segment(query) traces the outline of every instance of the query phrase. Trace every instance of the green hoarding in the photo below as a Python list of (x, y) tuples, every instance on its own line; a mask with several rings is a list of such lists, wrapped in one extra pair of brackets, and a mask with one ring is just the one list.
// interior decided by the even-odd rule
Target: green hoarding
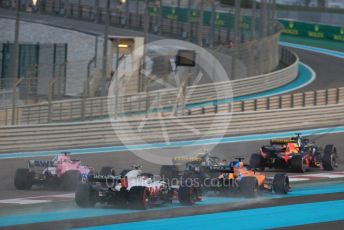
[(168, 19), (175, 21), (186, 22), (187, 22), (188, 16), (188, 9), (186, 8), (168, 7), (164, 6), (162, 8), (162, 17)]
[(197, 23), (198, 21), (199, 16), (199, 12), (196, 10), (195, 9), (191, 10), (191, 12), (189, 22), (193, 23)]
[[(181, 8), (176, 7), (162, 6), (162, 17), (173, 21), (197, 23), (199, 16), (199, 11), (195, 9)], [(235, 19), (233, 14), (222, 12), (216, 12), (214, 20), (215, 27), (222, 28), (234, 27), (234, 21)], [(242, 29), (251, 29), (251, 18), (248, 16), (242, 16), (240, 20), (240, 24)], [(204, 11), (203, 16), (203, 24), (209, 26), (211, 21), (211, 11)], [(158, 7), (149, 7), (149, 16), (157, 16), (159, 11)], [(188, 16), (190, 10), (190, 18)]]
[[(228, 13), (216, 12), (215, 15), (214, 19), (214, 23), (216, 27), (233, 27), (234, 25), (234, 17), (233, 15)], [(210, 11), (204, 11), (203, 24), (209, 26), (210, 26), (211, 19), (211, 15), (212, 15)]]
[[(283, 33), (290, 35), (304, 37), (330, 40), (335, 41), (344, 42), (344, 27), (340, 27), (318, 24), (306, 23), (297, 21), (285, 20), (280, 20), (280, 22), (284, 27)], [(198, 9), (178, 8), (179, 7), (162, 6), (162, 17), (169, 20), (187, 23), (188, 22), (194, 23), (198, 23), (199, 13)], [(234, 15), (230, 13), (222, 12), (215, 12), (214, 23), (217, 28), (233, 28), (235, 19)], [(241, 29), (246, 30), (251, 30), (251, 16), (241, 16), (240, 21), (240, 25)], [(211, 11), (204, 11), (203, 16), (203, 24), (210, 26), (211, 22)], [(158, 16), (159, 8), (155, 7), (151, 7), (149, 10), (149, 16)], [(260, 20), (261, 19), (257, 18), (256, 23), (256, 29), (260, 29)]]
[(148, 10), (148, 11), (149, 16), (156, 17), (154, 16), (158, 16), (159, 12), (159, 8), (157, 7), (150, 7)]
[(284, 27), (283, 34), (302, 37), (312, 38), (316, 39), (329, 40), (340, 42), (344, 42), (344, 27), (339, 27), (319, 24), (315, 24), (296, 21), (290, 20), (280, 20), (280, 22)]

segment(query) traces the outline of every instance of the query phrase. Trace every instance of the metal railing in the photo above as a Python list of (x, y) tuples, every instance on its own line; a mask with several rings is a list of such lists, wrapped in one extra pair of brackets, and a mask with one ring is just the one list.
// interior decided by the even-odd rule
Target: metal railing
[(334, 105), (344, 103), (344, 87), (339, 88), (334, 88), (323, 90), (311, 91), (300, 93), (275, 96), (257, 99), (248, 100), (218, 105), (216, 104), (208, 106), (192, 109), (187, 110), (187, 115), (194, 115), (210, 113), (243, 112), (261, 111), (281, 109), (298, 108), (304, 108), (313, 106)]
[[(260, 20), (260, 17), (255, 16), (254, 22), (245, 18), (253, 12), (242, 10), (241, 17), (235, 20), (240, 20), (238, 34), (235, 34), (234, 27), (235, 21), (231, 22), (224, 26), (223, 23), (227, 24), (228, 19), (222, 18), (221, 23), (217, 24), (217, 20), (214, 20), (214, 26), (202, 25), (201, 32), (199, 31), (198, 22), (195, 18), (191, 18), (191, 13), (188, 13), (190, 18), (180, 21), (163, 17), (163, 13), (149, 14), (149, 31), (153, 33), (171, 35), (198, 43), (201, 41), (204, 46), (213, 46), (213, 42), (216, 44), (228, 44), (229, 41), (236, 41), (236, 43), (243, 43), (250, 40), (254, 40), (260, 37), (273, 34), (277, 32), (281, 29), (278, 23), (268, 23), (265, 25), (266, 29), (262, 29), (263, 25)], [(98, 6), (96, 0), (85, 2), (81, 1), (61, 0), (43, 0), (38, 2), (38, 4), (31, 13), (52, 14), (57, 16), (70, 17), (101, 23), (105, 21), (106, 10), (102, 0)], [(139, 10), (129, 6), (128, 9), (124, 9), (116, 4), (110, 4), (110, 24), (126, 28), (143, 30), (144, 14), (142, 7)], [(215, 13), (219, 9), (221, 14), (230, 14), (234, 16), (233, 10), (229, 9), (215, 8)], [(24, 2), (22, 2), (21, 10), (32, 9)], [(193, 11), (199, 11), (198, 6), (190, 6)], [(11, 8), (5, 4), (0, 4), (0, 7)], [(160, 1), (161, 7), (168, 7)], [(157, 5), (149, 3), (151, 8)], [(255, 23), (250, 29), (249, 23)], [(205, 11), (212, 11), (208, 8), (204, 8)], [(130, 6), (134, 1), (128, 1)], [(263, 31), (269, 32), (269, 34), (264, 34)], [(181, 9), (188, 7), (182, 6)], [(202, 39), (197, 38), (201, 35)], [(140, 4), (144, 4), (143, 0)]]
[[(108, 116), (107, 103), (112, 98), (86, 98), (73, 100), (53, 102), (49, 92), (48, 98), (48, 102), (30, 106), (22, 106), (15, 109), (17, 115), (14, 124), (20, 124), (43, 123), (59, 121), (68, 121), (101, 118)], [(171, 106), (169, 102), (173, 101), (176, 94), (175, 90), (165, 90), (164, 92), (159, 91), (133, 95), (123, 96), (120, 101), (123, 113), (131, 112), (148, 113), (147, 108), (154, 110)], [(296, 78), (296, 73), (297, 63), (294, 63), (291, 68), (285, 69), (285, 74), (277, 73), (279, 75), (268, 74), (262, 75), (256, 78), (253, 77), (244, 81), (238, 80), (233, 83), (234, 95), (237, 96), (262, 91), (283, 85)], [(73, 4), (65, 4), (62, 8), (53, 1), (44, 1), (47, 3), (39, 9), (41, 13), (57, 13), (66, 16), (76, 17), (82, 19), (95, 20), (96, 10), (93, 6), (85, 6)], [(189, 99), (189, 103), (197, 103), (206, 100), (214, 100), (218, 99), (218, 95), (211, 94), (216, 89), (226, 93), (228, 85), (221, 83), (217, 85), (208, 85), (208, 89), (203, 85), (198, 88), (199, 93), (191, 95)], [(160, 25), (160, 29), (158, 32), (153, 22), (150, 25), (151, 32), (173, 35), (180, 37), (185, 38), (186, 29), (189, 25), (181, 23), (173, 23), (165, 18)], [(111, 24), (119, 26), (123, 26), (131, 28), (142, 28), (143, 18), (142, 13), (138, 13), (129, 12), (128, 19), (130, 19), (123, 24), (123, 14), (120, 12), (111, 13)], [(221, 44), (233, 36), (232, 31), (225, 31), (217, 30), (218, 34), (218, 43)], [(203, 26), (202, 33), (206, 40), (210, 30), (207, 26)], [(104, 9), (100, 9), (99, 18), (100, 23), (105, 15)], [(4, 117), (2, 124), (8, 125), (8, 119)], [(228, 94), (221, 93), (219, 98), (226, 98)], [(158, 101), (158, 105), (152, 108), (152, 104)], [(10, 113), (5, 109), (5, 115)], [(276, 32), (281, 28), (276, 28)], [(191, 41), (192, 36), (189, 34)], [(243, 38), (242, 42), (246, 42)]]
[(81, 122), (57, 124), (32, 125), (5, 127), (0, 127), (0, 152), (36, 151), (41, 150), (60, 150), (87, 147), (125, 145), (145, 143), (158, 143), (165, 142), (168, 136), (168, 142), (188, 139), (193, 140), (216, 137), (272, 132), (290, 130), (295, 130), (311, 128), (328, 127), (342, 125), (344, 121), (344, 102), (342, 95), (339, 100), (339, 104), (316, 106), (312, 105), (304, 107), (300, 107), (283, 109), (274, 109), (263, 111), (242, 112), (195, 115), (178, 117), (167, 117), (149, 118), (144, 120), (144, 126), (142, 127), (143, 118), (123, 121), (124, 120), (112, 121), (106, 120), (94, 122)]
[[(75, 1), (61, 1), (47, 0), (38, 7), (40, 13), (51, 13), (62, 16), (71, 17), (75, 17), (81, 19), (99, 22), (104, 22), (106, 13), (106, 4), (99, 4), (97, 7), (96, 0), (86, 3), (82, 3)], [(184, 23), (180, 21), (170, 20), (163, 17), (159, 13), (149, 16), (149, 31), (157, 34), (165, 33), (170, 35), (174, 34), (184, 38), (186, 37), (197, 42), (198, 39), (197, 22)], [(133, 9), (133, 7), (128, 7), (128, 12), (115, 4), (110, 7), (111, 12), (110, 21), (111, 25), (116, 25), (127, 28), (143, 30), (144, 12), (140, 9)], [(221, 26), (216, 26), (215, 31), (214, 41), (223, 41), (226, 43), (230, 40), (235, 40), (234, 31), (230, 28), (221, 29)], [(245, 28), (241, 28), (240, 33), (242, 36), (239, 42), (244, 42), (254, 38), (251, 34), (252, 30)], [(205, 44), (209, 44), (210, 32), (210, 26), (203, 26), (202, 33), (204, 38)], [(259, 17), (257, 17), (256, 24), (254, 34), (260, 34), (262, 30), (259, 26), (262, 25), (259, 22)], [(276, 23), (273, 33), (280, 29)]]
[[(188, 87), (186, 91), (190, 93), (187, 96), (186, 104), (194, 104), (208, 102), (217, 103), (217, 101), (230, 98), (245, 95), (264, 91), (282, 86), (292, 81), (297, 77), (299, 60), (295, 55), (285, 50), (282, 53), (282, 57), (285, 62), (291, 64), (287, 68), (271, 73), (238, 80), (197, 85)], [(37, 124), (53, 122), (57, 122), (74, 121), (107, 118), (111, 112), (108, 108), (115, 104), (115, 97), (102, 97), (74, 99), (58, 101), (52, 101), (52, 97), (49, 96), (47, 102), (32, 105), (18, 106), (17, 111), (18, 115), (15, 124)], [(170, 111), (176, 101), (177, 91), (176, 87), (171, 89), (167, 89), (122, 96), (119, 97), (118, 104), (119, 110), (116, 112), (121, 116), (149, 116), (162, 111), (166, 112)], [(5, 118), (0, 121), (1, 126), (9, 124)], [(50, 82), (50, 94), (54, 88), (54, 82)], [(9, 112), (5, 109), (5, 114)], [(88, 89), (84, 87), (84, 91)], [(86, 91), (83, 95), (87, 95)]]

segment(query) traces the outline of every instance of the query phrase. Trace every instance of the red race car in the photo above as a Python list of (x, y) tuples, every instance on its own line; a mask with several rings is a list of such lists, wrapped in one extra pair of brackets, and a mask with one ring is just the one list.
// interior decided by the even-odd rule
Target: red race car
[(258, 170), (263, 171), (266, 167), (271, 168), (276, 168), (301, 172), (307, 172), (311, 167), (318, 168), (322, 168), (329, 171), (334, 170), (337, 166), (337, 160), (338, 156), (336, 147), (331, 144), (326, 145), (324, 149), (323, 149), (314, 143), (303, 137), (298, 133), (297, 136), (287, 139), (276, 139), (270, 141), (270, 145), (262, 146), (259, 153), (255, 153), (251, 155), (250, 162), (251, 167)]

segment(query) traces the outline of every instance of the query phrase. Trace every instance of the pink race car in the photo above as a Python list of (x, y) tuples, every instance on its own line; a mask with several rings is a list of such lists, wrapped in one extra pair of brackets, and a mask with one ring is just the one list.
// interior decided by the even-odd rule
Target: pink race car
[(33, 185), (37, 185), (46, 187), (54, 189), (75, 190), (79, 183), (87, 180), (88, 176), (94, 172), (94, 169), (87, 166), (82, 166), (80, 160), (75, 159), (71, 159), (69, 153), (61, 153), (53, 158), (52, 160), (28, 160), (28, 168), (21, 168), (17, 169), (15, 174), (14, 183), (16, 189), (21, 190), (29, 190)]

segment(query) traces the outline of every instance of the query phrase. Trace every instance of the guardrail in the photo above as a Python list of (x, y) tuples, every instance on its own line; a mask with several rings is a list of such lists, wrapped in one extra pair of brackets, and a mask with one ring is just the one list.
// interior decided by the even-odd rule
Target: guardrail
[[(229, 53), (237, 60), (243, 61), (247, 70), (239, 74), (238, 68), (232, 67), (235, 78), (253, 76), (273, 71), (278, 65), (278, 37), (282, 30), (281, 23), (266, 23), (266, 28), (262, 28), (264, 25), (257, 14), (254, 18), (249, 17), (250, 11), (241, 10), (240, 25), (237, 32), (234, 27), (235, 16), (233, 11), (214, 10), (216, 14), (214, 20), (210, 20), (212, 13), (206, 9), (204, 10), (201, 30), (198, 22), (200, 9), (192, 7), (179, 7), (162, 5), (162, 1), (159, 5), (150, 4), (148, 11), (148, 16), (149, 20), (148, 27), (148, 32), (173, 38), (177, 38), (190, 41), (205, 47), (212, 47), (219, 45), (228, 48), (230, 45)], [(50, 14), (63, 16), (98, 22), (105, 22), (107, 10), (105, 6), (104, 2), (94, 0), (87, 3), (83, 2), (79, 2), (63, 1), (63, 5), (59, 2), (48, 0), (45, 5), (40, 7), (40, 12)], [(137, 9), (137, 5), (130, 7), (117, 8), (114, 3), (110, 8), (110, 24), (115, 26), (142, 31), (144, 26), (145, 17), (143, 11)], [(255, 53), (258, 46), (260, 51)], [(235, 79), (232, 75), (230, 79)], [(143, 0), (140, 4), (144, 4)]]
[[(299, 61), (297, 56), (293, 53), (285, 49), (281, 49), (281, 60), (290, 66), (286, 68), (267, 74), (231, 81), (197, 85), (188, 87), (188, 92), (192, 92), (187, 97), (186, 104), (191, 104), (207, 102), (216, 102), (218, 100), (230, 98), (234, 95), (236, 97), (261, 92), (279, 87), (293, 81), (297, 77)], [(16, 124), (38, 124), (52, 122), (71, 121), (87, 119), (96, 119), (103, 118), (109, 115), (108, 108), (108, 103), (115, 101), (115, 97), (98, 97), (94, 98), (88, 98), (57, 101), (16, 107)], [(124, 114), (132, 113), (136, 115), (138, 113), (146, 115), (151, 112), (165, 108), (171, 108), (176, 100), (177, 93), (177, 89), (169, 89), (167, 90), (160, 90), (123, 96), (119, 97), (119, 104), (118, 108), (123, 108), (118, 112)], [(4, 109), (0, 111), (0, 125), (7, 125), (11, 124), (10, 115), (12, 109)]]
[[(88, 101), (78, 100), (65, 101), (56, 103), (54, 102), (43, 103), (38, 105), (18, 107), (14, 112), (15, 121), (7, 119), (14, 116), (9, 116), (10, 112), (8, 108), (2, 111), (0, 125), (6, 125), (10, 123), (22, 124), (27, 123), (41, 123), (70, 120), (91, 119), (108, 115), (107, 108), (106, 99), (100, 99), (96, 98)], [(80, 1), (78, 4), (69, 4), (63, 1), (63, 7), (60, 6), (61, 1), (57, 1), (49, 1), (40, 2), (39, 11), (42, 13), (51, 13), (74, 17), (90, 20), (100, 19), (98, 22), (103, 20), (106, 12), (105, 8), (97, 7), (83, 6)], [(151, 107), (151, 103), (155, 101), (161, 102), (160, 107), (172, 106), (169, 103), (174, 101), (176, 92), (170, 91), (156, 92), (140, 95), (133, 95), (123, 98), (124, 108), (122, 112), (128, 112), (137, 111), (142, 112)], [(158, 33), (159, 32), (176, 35), (185, 39), (185, 33), (193, 42), (191, 32), (198, 36), (192, 22), (175, 20), (170, 18), (165, 13), (161, 19), (159, 15), (150, 15), (150, 32)], [(263, 85), (257, 85), (250, 81), (257, 81), (257, 79), (252, 78), (247, 82), (240, 84), (240, 81), (234, 82), (234, 95), (239, 96), (261, 90), (274, 88), (287, 83), (292, 78), (297, 77), (292, 74), (282, 80), (277, 77), (273, 78), (267, 74), (260, 77), (267, 82)], [(131, 28), (137, 27), (142, 29), (143, 15), (141, 12), (137, 13), (129, 12), (128, 16), (120, 12), (112, 12), (110, 21), (112, 25), (121, 26)], [(215, 29), (216, 38), (213, 38), (217, 43), (222, 44), (227, 43), (229, 38), (233, 36), (233, 31), (219, 24)], [(203, 88), (204, 91), (209, 91), (208, 95), (204, 93), (198, 95), (194, 93), (195, 102), (190, 97), (190, 103), (196, 103), (202, 100), (214, 100), (219, 98), (213, 92), (223, 85), (212, 85), (207, 89)], [(258, 29), (258, 27), (251, 27), (246, 25), (247, 17), (244, 15), (242, 23), (242, 34), (249, 33), (257, 33), (252, 28)], [(268, 61), (269, 64), (260, 63), (261, 66), (269, 66), (269, 70), (275, 67), (278, 59), (275, 55), (278, 53), (276, 48), (274, 55), (267, 56), (276, 61)], [(202, 29), (203, 39), (210, 38), (209, 27), (209, 23), (204, 23)], [(227, 94), (225, 89), (220, 88), (220, 98), (226, 98)], [(248, 37), (254, 39), (258, 37), (250, 36), (244, 36), (238, 43), (246, 41)], [(271, 32), (278, 36), (280, 29), (277, 24), (275, 29)], [(217, 20), (224, 20), (224, 14), (220, 12)], [(161, 31), (155, 31), (157, 21), (159, 21)], [(162, 6), (167, 9), (172, 12), (174, 8)], [(176, 12), (187, 9), (178, 8)], [(264, 76), (268, 76), (272, 79), (265, 79)], [(295, 73), (296, 66), (292, 72)], [(237, 48), (241, 44), (236, 44)], [(248, 70), (249, 74), (253, 71)], [(247, 56), (253, 56), (248, 53)], [(164, 97), (160, 98), (163, 93)], [(210, 12), (206, 12), (205, 16)], [(270, 52), (268, 48), (266, 52)], [(260, 72), (268, 72), (261, 70)]]
[[(163, 5), (161, 1), (158, 5), (152, 4), (148, 5), (148, 16), (150, 20), (149, 27), (150, 31), (156, 33), (167, 33), (187, 37), (193, 40), (197, 41), (198, 31), (199, 9), (191, 7), (180, 7)], [(45, 4), (41, 4), (39, 8), (40, 12), (52, 13), (59, 15), (74, 17), (86, 20), (98, 21), (105, 21), (105, 16), (107, 11), (106, 4), (97, 4), (96, 0), (92, 2), (66, 2), (47, 0)], [(228, 42), (229, 38), (234, 38), (234, 31), (235, 17), (234, 12), (216, 11), (216, 16), (213, 23), (211, 19), (213, 13), (208, 10), (204, 9), (202, 21), (203, 26), (202, 37), (208, 44), (212, 35), (214, 42)], [(142, 29), (144, 22), (144, 14), (142, 10), (143, 4), (140, 9), (133, 9), (130, 5), (125, 9), (111, 4), (110, 9), (110, 23), (131, 28)], [(242, 14), (240, 20), (241, 38), (239, 42), (246, 41), (262, 35), (260, 27), (261, 25), (260, 17), (256, 17), (254, 23), (256, 25), (252, 26), (252, 21), (250, 16)], [(276, 22), (275, 29), (270, 32), (274, 33), (279, 29)], [(211, 31), (212, 26), (214, 33), (208, 33), (205, 31)]]
[(184, 114), (193, 115), (209, 113), (217, 113), (234, 111), (235, 112), (260, 111), (267, 110), (294, 108), (314, 106), (329, 105), (344, 103), (344, 87), (339, 88), (335, 88), (323, 90), (311, 91), (300, 93), (282, 95), (250, 100), (243, 101), (218, 105), (216, 104), (199, 108), (191, 109), (187, 110)]
[(197, 115), (174, 117), (147, 118), (146, 120), (138, 119), (124, 121), (124, 120), (113, 121), (112, 124), (108, 121), (86, 122), (20, 126), (4, 127), (0, 128), (0, 152), (11, 152), (26, 151), (66, 149), (87, 147), (110, 146), (146, 143), (158, 143), (168, 141), (189, 140), (236, 135), (255, 134), (285, 130), (293, 130), (320, 127), (327, 127), (331, 126), (342, 125), (344, 121), (344, 107), (343, 98), (340, 98), (340, 104), (269, 110), (261, 111), (225, 113)]

